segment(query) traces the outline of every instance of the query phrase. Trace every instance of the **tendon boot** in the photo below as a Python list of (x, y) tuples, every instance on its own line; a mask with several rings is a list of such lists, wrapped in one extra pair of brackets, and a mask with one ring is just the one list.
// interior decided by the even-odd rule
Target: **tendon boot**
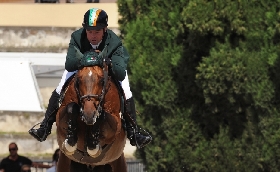
[[(141, 148), (145, 146), (150, 142), (151, 142), (152, 138), (149, 134), (148, 136), (141, 134), (138, 130), (136, 120), (136, 114), (135, 105), (133, 97), (132, 97), (127, 100), (126, 101), (126, 111), (128, 115), (124, 115), (124, 116), (126, 123), (127, 138), (130, 140), (130, 144), (133, 146), (138, 146), (136, 147)], [(129, 119), (129, 117), (130, 115), (131, 119)]]
[(35, 130), (33, 126), (29, 131), (29, 134), (39, 141), (41, 142), (46, 140), (47, 136), (51, 133), (52, 126), (53, 124), (56, 120), (56, 114), (58, 110), (59, 106), (59, 101), (60, 95), (54, 90), (49, 100), (49, 103), (45, 114), (45, 118), (43, 120), (40, 125), (40, 128), (36, 129)]
[(73, 102), (67, 105), (67, 112), (69, 116), (68, 127), (67, 132), (67, 136), (66, 138), (69, 145), (73, 147), (76, 145), (78, 139), (77, 134), (77, 118), (79, 115), (80, 110), (80, 106), (77, 103)]

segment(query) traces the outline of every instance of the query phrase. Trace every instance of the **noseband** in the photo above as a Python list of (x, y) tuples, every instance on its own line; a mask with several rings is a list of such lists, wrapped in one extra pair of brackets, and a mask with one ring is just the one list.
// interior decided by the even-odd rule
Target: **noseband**
[[(94, 123), (95, 123), (97, 118), (101, 115), (103, 110), (102, 108), (104, 104), (104, 97), (106, 93), (106, 88), (108, 81), (108, 66), (105, 64), (103, 68), (104, 81), (103, 83), (102, 90), (101, 94), (89, 94), (81, 96), (80, 92), (78, 88), (79, 88), (79, 80), (77, 76), (75, 79), (75, 83), (74, 85), (76, 93), (78, 97), (79, 104), (81, 108), (80, 111), (81, 114), (83, 114), (83, 109), (84, 105), (83, 103), (83, 99), (88, 99), (86, 100), (90, 101), (92, 97), (93, 98), (97, 99), (99, 102), (99, 104), (97, 105), (93, 104), (95, 105), (97, 110), (94, 115)], [(85, 121), (84, 115), (83, 117), (82, 115), (82, 120)]]

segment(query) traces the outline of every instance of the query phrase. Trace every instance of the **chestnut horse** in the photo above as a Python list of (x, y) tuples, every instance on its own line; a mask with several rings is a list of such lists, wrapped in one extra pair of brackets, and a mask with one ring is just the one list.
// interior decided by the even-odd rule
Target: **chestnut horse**
[(70, 81), (64, 92), (62, 101), (56, 117), (57, 131), (57, 140), (61, 151), (57, 169), (58, 172), (127, 172), (127, 167), (123, 152), (126, 141), (126, 136), (124, 128), (122, 126), (122, 119), (121, 98), (116, 84), (110, 76), (108, 76), (108, 67), (104, 61), (103, 70), (100, 66), (85, 67), (79, 70)]

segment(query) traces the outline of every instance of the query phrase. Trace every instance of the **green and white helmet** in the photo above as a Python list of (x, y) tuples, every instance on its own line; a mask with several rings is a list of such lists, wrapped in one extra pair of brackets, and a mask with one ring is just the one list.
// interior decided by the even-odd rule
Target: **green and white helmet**
[(88, 30), (99, 30), (104, 28), (108, 26), (108, 16), (106, 12), (104, 10), (96, 8), (91, 8), (93, 9), (89, 9), (84, 15), (84, 20), (82, 24), (83, 27)]

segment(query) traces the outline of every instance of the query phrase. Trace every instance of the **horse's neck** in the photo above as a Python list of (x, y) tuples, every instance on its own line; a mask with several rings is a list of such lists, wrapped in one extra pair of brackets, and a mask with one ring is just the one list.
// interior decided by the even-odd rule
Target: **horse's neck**
[(63, 98), (62, 103), (66, 105), (71, 102), (75, 102), (77, 103), (79, 102), (77, 94), (75, 88), (75, 77), (72, 77), (71, 80), (70, 79), (67, 83), (67, 85), (65, 85), (65, 89), (61, 91)]

